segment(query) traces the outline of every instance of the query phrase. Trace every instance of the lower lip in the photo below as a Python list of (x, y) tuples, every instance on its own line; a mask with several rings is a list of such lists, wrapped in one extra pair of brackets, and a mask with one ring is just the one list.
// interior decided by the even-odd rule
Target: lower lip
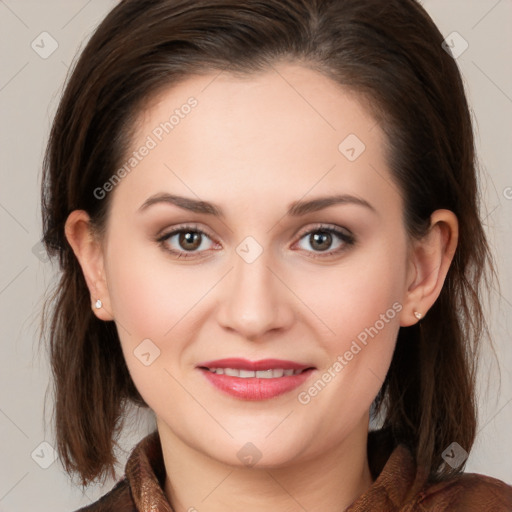
[(286, 376), (268, 379), (264, 378), (243, 378), (214, 373), (208, 370), (201, 369), (207, 379), (218, 389), (232, 396), (245, 400), (263, 400), (273, 398), (291, 391), (297, 388), (307, 380), (314, 370), (308, 369), (297, 375)]

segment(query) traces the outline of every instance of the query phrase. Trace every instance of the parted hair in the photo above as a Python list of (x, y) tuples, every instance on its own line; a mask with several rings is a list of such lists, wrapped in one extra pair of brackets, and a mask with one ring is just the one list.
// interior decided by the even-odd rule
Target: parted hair
[(111, 194), (100, 200), (93, 191), (108, 181), (129, 154), (138, 118), (154, 97), (193, 74), (215, 71), (248, 75), (267, 70), (280, 61), (295, 62), (324, 74), (355, 94), (376, 119), (386, 135), (388, 167), (404, 201), (403, 221), (411, 241), (427, 234), (431, 214), (437, 209), (453, 210), (459, 221), (459, 242), (439, 298), (418, 325), (400, 328), (391, 366), (371, 409), (392, 435), (393, 444), (404, 443), (410, 448), (418, 464), (426, 468), (432, 481), (447, 478), (464, 469), (443, 464), (442, 453), (454, 440), (469, 452), (476, 434), (475, 381), (479, 346), (488, 333), (482, 300), (496, 274), (483, 226), (472, 122), (461, 74), (436, 25), (417, 0), (121, 0), (97, 27), (69, 72), (53, 123), (44, 158), (41, 195), (44, 244), (49, 255), (59, 261), (59, 278), (45, 302), (42, 317), (42, 338), (49, 348), (53, 378), (54, 420), (58, 452), (67, 472), (78, 475), (84, 485), (113, 471), (116, 461), (115, 448), (129, 403), (145, 406), (126, 367), (114, 321), (101, 321), (92, 313), (90, 295), (80, 265), (64, 235), (64, 225), (69, 214), (76, 209), (86, 210), (98, 235), (104, 234)]

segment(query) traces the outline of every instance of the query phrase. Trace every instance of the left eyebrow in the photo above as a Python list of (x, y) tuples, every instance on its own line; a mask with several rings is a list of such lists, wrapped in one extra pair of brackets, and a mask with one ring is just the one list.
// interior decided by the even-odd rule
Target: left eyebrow
[(291, 204), (287, 212), (287, 215), (294, 216), (300, 216), (323, 209), (336, 204), (356, 204), (367, 208), (376, 214), (379, 214), (374, 207), (364, 199), (348, 194), (342, 194), (340, 195), (335, 195), (317, 198), (307, 201), (296, 201)]
[[(309, 213), (318, 211), (337, 204), (353, 204), (365, 207), (378, 215), (377, 211), (370, 203), (363, 199), (349, 194), (341, 194), (316, 198), (308, 201), (298, 201), (292, 202), (288, 208), (286, 215), (296, 217), (305, 215)], [(142, 211), (155, 204), (161, 203), (172, 204), (179, 207), (196, 213), (212, 215), (218, 217), (224, 217), (224, 213), (220, 207), (210, 202), (164, 193), (160, 193), (150, 197), (140, 206), (139, 211)]]

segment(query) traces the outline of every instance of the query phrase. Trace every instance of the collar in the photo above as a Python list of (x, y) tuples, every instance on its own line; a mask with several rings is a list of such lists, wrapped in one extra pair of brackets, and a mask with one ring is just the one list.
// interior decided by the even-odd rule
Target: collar
[(142, 512), (173, 512), (168, 500), (163, 490), (165, 478), (165, 468), (163, 460), (163, 456), (158, 432), (157, 430), (143, 439), (134, 449), (127, 462), (125, 469), (125, 475), (130, 487), (132, 495), (137, 511)]
[[(427, 480), (426, 473), (417, 469), (412, 455), (407, 446), (400, 444), (394, 448), (388, 431), (380, 430), (369, 432), (368, 438), (368, 455), (370, 468), (374, 481), (370, 488), (346, 509), (346, 512), (361, 512), (371, 510), (398, 510), (417, 495)], [(125, 473), (136, 508), (140, 512), (174, 512), (164, 492), (165, 469), (159, 436), (157, 430), (146, 437), (135, 447), (126, 464)]]

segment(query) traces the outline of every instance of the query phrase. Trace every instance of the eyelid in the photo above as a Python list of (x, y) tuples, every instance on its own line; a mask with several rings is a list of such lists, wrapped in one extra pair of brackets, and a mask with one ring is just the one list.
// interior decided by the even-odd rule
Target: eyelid
[(353, 234), (348, 229), (334, 224), (322, 223), (315, 223), (317, 224), (309, 225), (304, 229), (299, 230), (295, 236), (301, 239), (305, 235), (314, 232), (323, 230), (328, 231), (334, 231), (332, 232), (343, 234), (347, 237), (353, 237)]
[(176, 234), (180, 232), (188, 230), (201, 233), (207, 236), (213, 240), (214, 238), (208, 231), (203, 228), (199, 227), (199, 225), (192, 222), (193, 223), (187, 223), (179, 224), (167, 230), (167, 228), (163, 230), (158, 234), (156, 235), (157, 241), (161, 241), (166, 239), (172, 235)]

